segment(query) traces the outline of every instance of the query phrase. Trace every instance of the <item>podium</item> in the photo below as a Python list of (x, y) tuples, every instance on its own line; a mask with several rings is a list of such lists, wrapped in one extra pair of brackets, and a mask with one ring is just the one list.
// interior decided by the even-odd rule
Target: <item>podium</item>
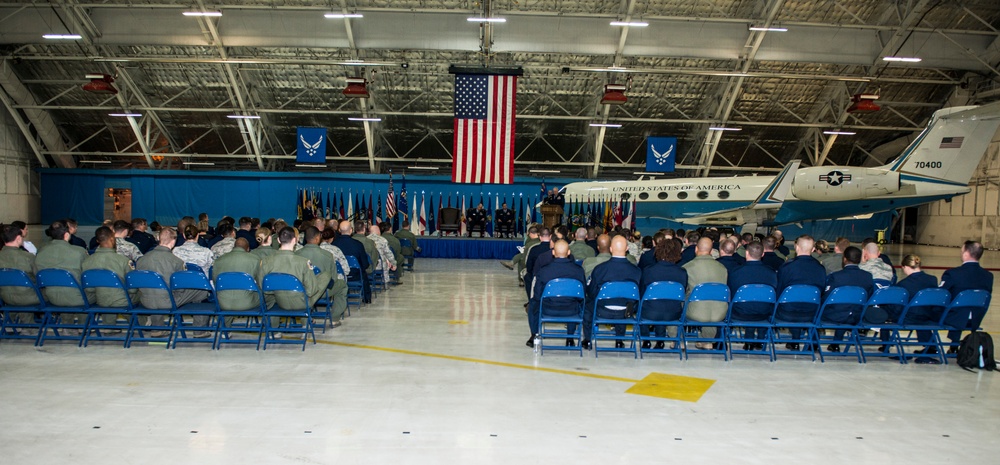
[(550, 205), (546, 204), (541, 206), (540, 209), (543, 219), (543, 227), (552, 229), (556, 225), (561, 224), (564, 210), (561, 206), (555, 205)]

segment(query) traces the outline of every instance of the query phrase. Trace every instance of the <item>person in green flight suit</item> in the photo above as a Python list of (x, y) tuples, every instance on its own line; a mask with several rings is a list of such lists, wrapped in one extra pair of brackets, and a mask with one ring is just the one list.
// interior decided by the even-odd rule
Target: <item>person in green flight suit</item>
[[(80, 247), (69, 244), (70, 233), (67, 224), (60, 220), (52, 223), (45, 233), (53, 240), (39, 251), (35, 259), (35, 273), (43, 269), (62, 269), (68, 271), (79, 283), (82, 272), (82, 265), (88, 254), (86, 250)], [(43, 295), (48, 302), (58, 306), (79, 306), (83, 304), (79, 291), (75, 289), (62, 287), (44, 288)], [(67, 314), (60, 317), (62, 323), (69, 324), (74, 316)], [(79, 320), (78, 324), (85, 323)]]
[(406, 239), (410, 241), (411, 246), (409, 247), (401, 246), (401, 251), (404, 258), (411, 268), (413, 266), (415, 253), (419, 253), (422, 249), (418, 246), (416, 237), (410, 230), (410, 223), (408, 220), (404, 220), (400, 230), (395, 232), (394, 236), (398, 239)]
[(346, 280), (337, 279), (336, 264), (333, 254), (319, 247), (323, 233), (313, 225), (305, 229), (305, 245), (294, 253), (309, 260), (312, 266), (319, 268), (321, 275), (325, 275), (330, 279), (328, 287), (332, 301), (331, 314), (333, 322), (332, 327), (339, 327), (347, 307), (347, 298), (348, 288)]
[[(313, 272), (312, 265), (308, 259), (294, 253), (294, 249), (297, 244), (297, 234), (294, 228), (286, 226), (277, 233), (280, 247), (277, 252), (264, 258), (261, 263), (257, 276), (258, 285), (262, 287), (265, 276), (270, 273), (285, 273), (296, 277), (302, 284), (309, 299), (309, 305), (313, 306), (323, 294), (331, 278), (330, 273), (322, 272), (318, 275)], [(269, 309), (276, 305), (280, 308), (294, 309), (301, 306), (300, 296), (284, 292), (270, 292), (265, 294), (265, 305)], [(277, 318), (271, 318), (272, 327), (277, 327), (279, 322)]]
[(405, 259), (400, 241), (393, 233), (391, 227), (391, 223), (387, 222), (383, 222), (379, 224), (381, 235), (387, 242), (396, 260), (396, 270), (394, 271), (396, 275), (396, 281), (400, 283), (403, 273), (403, 266)]
[(380, 256), (375, 244), (372, 240), (367, 237), (367, 226), (365, 222), (361, 220), (356, 220), (354, 223), (354, 234), (350, 237), (362, 243), (369, 258), (369, 266), (366, 271), (367, 274), (371, 274), (374, 270), (380, 259)]
[[(0, 268), (8, 268), (22, 270), (31, 281), (35, 283), (35, 256), (21, 248), (23, 241), (23, 230), (15, 225), (5, 225), (2, 231), (4, 246), (0, 251)], [(39, 302), (36, 292), (30, 288), (18, 287), (0, 287), (0, 296), (4, 303), (15, 306), (38, 306)], [(21, 323), (28, 323), (34, 318), (34, 314), (30, 312), (12, 312), (14, 321)]]
[[(117, 243), (115, 233), (110, 228), (102, 226), (96, 230), (95, 235), (99, 246), (94, 253), (83, 261), (82, 267), (83, 271), (98, 269), (113, 271), (124, 284), (126, 274), (134, 269), (132, 262), (122, 254), (117, 253)], [(128, 302), (122, 290), (104, 287), (95, 289), (86, 289), (87, 297), (102, 307), (126, 307)], [(103, 314), (101, 317), (105, 325), (113, 325), (117, 318), (117, 314)], [(131, 291), (130, 295), (133, 305), (138, 305), (138, 301), (135, 291)], [(102, 330), (103, 333), (113, 332), (120, 332), (120, 330)]]
[[(211, 277), (213, 284), (217, 284), (218, 276), (227, 272), (243, 272), (256, 279), (259, 272), (261, 261), (260, 257), (255, 253), (250, 252), (249, 243), (245, 238), (238, 238), (234, 243), (234, 247), (231, 251), (220, 256), (214, 263), (212, 269), (213, 276)], [(220, 308), (225, 311), (243, 311), (256, 310), (260, 305), (258, 292), (243, 290), (231, 290), (229, 291), (217, 292), (217, 298)], [(225, 323), (227, 327), (232, 325), (234, 317), (227, 317)], [(269, 247), (259, 247), (255, 250), (265, 249), (273, 250)]]

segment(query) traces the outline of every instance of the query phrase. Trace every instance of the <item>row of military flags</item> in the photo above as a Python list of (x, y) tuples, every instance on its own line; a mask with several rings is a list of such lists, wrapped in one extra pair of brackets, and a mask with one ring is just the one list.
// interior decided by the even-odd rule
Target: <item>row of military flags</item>
[(536, 206), (542, 199), (538, 196), (512, 195), (509, 202), (506, 194), (502, 196), (498, 193), (479, 194), (478, 204), (475, 200), (476, 194), (466, 195), (459, 193), (429, 193), (421, 192), (420, 201), (414, 203), (412, 217), (419, 219), (411, 223), (411, 230), (416, 235), (431, 235), (437, 232), (437, 221), (440, 217), (440, 209), (445, 208), (458, 208), (460, 212), (460, 234), (465, 235), (468, 231), (468, 224), (467, 213), (469, 209), (476, 208), (480, 202), (486, 211), (486, 235), (492, 237), (495, 231), (499, 231), (499, 226), (497, 222), (497, 213), (505, 202), (514, 214), (514, 235), (523, 236), (528, 226), (532, 223), (538, 222), (539, 216)]
[(606, 196), (601, 198), (578, 196), (569, 196), (564, 207), (564, 223), (573, 228), (584, 227), (601, 227), (605, 230), (610, 230), (616, 227), (621, 227), (635, 230), (636, 204), (634, 199), (630, 201), (620, 197), (616, 199)]

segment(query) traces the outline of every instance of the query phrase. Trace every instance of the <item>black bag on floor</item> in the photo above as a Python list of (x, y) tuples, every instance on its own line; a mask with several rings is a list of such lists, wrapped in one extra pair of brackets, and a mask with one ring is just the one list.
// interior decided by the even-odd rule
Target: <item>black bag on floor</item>
[(969, 335), (962, 339), (957, 355), (957, 362), (959, 366), (968, 371), (972, 371), (971, 368), (979, 368), (988, 371), (993, 371), (997, 370), (997, 366), (994, 356), (994, 347), (992, 338), (988, 333), (980, 331), (973, 331)]

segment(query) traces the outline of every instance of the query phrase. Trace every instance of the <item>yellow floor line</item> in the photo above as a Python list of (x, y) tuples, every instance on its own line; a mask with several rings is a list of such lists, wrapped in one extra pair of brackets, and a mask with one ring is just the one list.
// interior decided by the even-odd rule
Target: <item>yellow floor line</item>
[(641, 380), (573, 371), (520, 364), (473, 358), (408, 350), (358, 344), (330, 341), (319, 340), (318, 343), (323, 344), (356, 348), (428, 357), (459, 361), (521, 369), (561, 374), (598, 379), (631, 383), (636, 383)]

